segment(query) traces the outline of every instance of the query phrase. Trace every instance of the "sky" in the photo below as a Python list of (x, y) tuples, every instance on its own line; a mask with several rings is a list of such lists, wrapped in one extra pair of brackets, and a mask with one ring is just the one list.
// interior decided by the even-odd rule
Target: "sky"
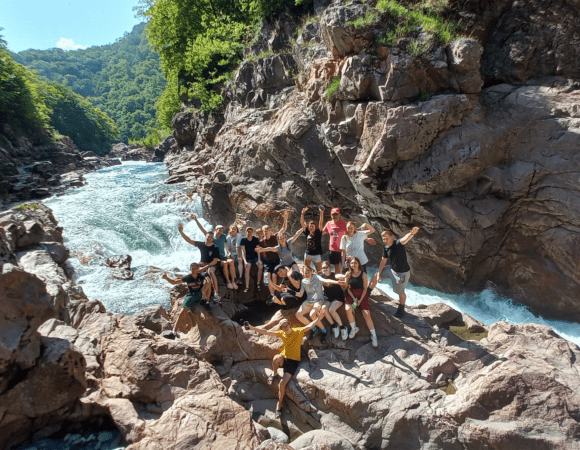
[(30, 48), (43, 50), (57, 47), (65, 50), (69, 50), (113, 43), (118, 38), (122, 37), (125, 32), (130, 32), (142, 19), (136, 18), (132, 8), (137, 5), (138, 0), (99, 0), (95, 1), (81, 0), (0, 0), (0, 27), (4, 28), (0, 33), (8, 43), (8, 49), (14, 52), (19, 52)]

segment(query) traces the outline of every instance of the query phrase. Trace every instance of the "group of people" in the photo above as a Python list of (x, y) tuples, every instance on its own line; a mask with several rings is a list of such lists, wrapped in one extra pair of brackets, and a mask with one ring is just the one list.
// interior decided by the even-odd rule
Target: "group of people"
[[(215, 301), (219, 301), (216, 267), (221, 266), (228, 289), (242, 289), (247, 293), (250, 289), (250, 271), (255, 264), (258, 274), (255, 290), (261, 291), (264, 273), (269, 291), (267, 303), (280, 305), (283, 310), (297, 308), (296, 317), (305, 327), (292, 328), (286, 319), (280, 323), (280, 329), (275, 332), (253, 327), (246, 323), (245, 327), (260, 333), (278, 337), (284, 342), (281, 351), (273, 360), (274, 376), (269, 377), (268, 382), (272, 383), (280, 367), (285, 371), (279, 386), (279, 399), (276, 413), (279, 417), (286, 384), (299, 367), (301, 338), (310, 330), (309, 340), (320, 332), (322, 344), (329, 334), (323, 320), (328, 322), (335, 338), (353, 339), (360, 329), (356, 326), (355, 309), (360, 309), (371, 335), (371, 343), (375, 348), (379, 344), (370, 309), (369, 294), (380, 280), (390, 279), (400, 301), (395, 316), (403, 317), (406, 298), (405, 291), (410, 275), (405, 246), (419, 230), (417, 226), (398, 240), (392, 231), (383, 231), (381, 235), (384, 247), (378, 271), (370, 281), (367, 275), (368, 260), (364, 248), (364, 241), (376, 244), (370, 236), (376, 231), (368, 222), (357, 228), (355, 222), (342, 220), (339, 208), (331, 208), (331, 219), (324, 224), (324, 206), (319, 206), (319, 221), (306, 222), (305, 215), (309, 208), (303, 208), (300, 219), (301, 226), (292, 237), (286, 236), (289, 211), (283, 211), (283, 227), (274, 234), (269, 224), (257, 229), (246, 227), (246, 237), (241, 237), (240, 228), (244, 223), (240, 215), (225, 235), (223, 225), (216, 226), (215, 231), (207, 231), (195, 215), (191, 216), (205, 237), (205, 241), (194, 241), (184, 233), (182, 223), (178, 223), (178, 230), (186, 241), (200, 250), (202, 260), (191, 264), (190, 273), (177, 280), (164, 273), (163, 278), (173, 284), (187, 283), (188, 292), (182, 304), (182, 315), (197, 303), (211, 311), (210, 298), (213, 288)], [(304, 264), (298, 265), (291, 247), (303, 233), (306, 237)], [(324, 260), (322, 238), (326, 234), (330, 236), (328, 260)], [(348, 325), (343, 323), (338, 311), (344, 305)], [(181, 314), (176, 323), (180, 322)]]

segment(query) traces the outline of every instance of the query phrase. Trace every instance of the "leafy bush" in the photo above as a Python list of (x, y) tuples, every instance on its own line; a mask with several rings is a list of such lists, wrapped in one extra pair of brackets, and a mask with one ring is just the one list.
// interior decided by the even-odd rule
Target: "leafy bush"
[(338, 93), (340, 86), (340, 77), (336, 76), (334, 77), (333, 77), (326, 91), (326, 96), (328, 100), (330, 100), (335, 97)]
[(407, 47), (407, 52), (412, 55), (419, 55), (423, 53), (427, 50), (429, 45), (425, 42), (414, 41)]
[(164, 139), (172, 133), (165, 130), (155, 128), (151, 128), (149, 134), (144, 138), (136, 140), (129, 140), (129, 144), (137, 144), (147, 148), (152, 148), (156, 146)]
[(437, 35), (441, 43), (446, 44), (454, 40), (460, 28), (460, 24), (452, 21), (447, 21), (436, 15), (442, 12), (447, 5), (447, 0), (432, 0), (416, 4), (408, 8), (395, 0), (380, 0), (377, 4), (377, 9), (382, 13), (387, 13), (399, 21), (396, 26), (378, 39), (377, 44), (382, 45), (391, 46), (396, 44), (398, 40), (418, 30), (425, 32), (429, 32)]

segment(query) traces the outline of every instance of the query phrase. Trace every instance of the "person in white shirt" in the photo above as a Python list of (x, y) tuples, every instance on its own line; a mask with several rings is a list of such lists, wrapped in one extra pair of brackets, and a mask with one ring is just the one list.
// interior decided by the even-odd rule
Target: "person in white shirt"
[(341, 240), (340, 249), (344, 250), (343, 255), (343, 267), (350, 267), (345, 264), (346, 260), (356, 257), (360, 260), (361, 266), (361, 270), (366, 274), (366, 266), (368, 259), (364, 251), (364, 243), (370, 234), (374, 233), (375, 229), (369, 224), (365, 223), (357, 230), (355, 222), (349, 221), (347, 224), (347, 229)]

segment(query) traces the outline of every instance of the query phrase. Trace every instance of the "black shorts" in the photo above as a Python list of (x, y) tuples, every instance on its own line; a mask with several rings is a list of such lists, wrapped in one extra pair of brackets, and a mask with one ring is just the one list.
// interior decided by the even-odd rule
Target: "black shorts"
[(284, 301), (285, 305), (281, 305), (281, 309), (286, 310), (296, 308), (300, 306), (303, 302), (304, 301), (302, 298), (300, 299), (296, 297), (293, 293), (287, 292), (283, 292), (279, 294), (280, 298), (280, 299)]
[(264, 263), (264, 272), (274, 274), (275, 272), (275, 268), (280, 264), (280, 260), (278, 259), (274, 259), (276, 260), (265, 260)]
[(284, 362), (282, 366), (283, 369), (285, 373), (289, 373), (293, 376), (296, 372), (299, 366), (300, 362), (292, 359), (284, 358)]
[(333, 265), (337, 264), (341, 264), (342, 260), (342, 252), (338, 251), (330, 251), (329, 254), (329, 263)]

